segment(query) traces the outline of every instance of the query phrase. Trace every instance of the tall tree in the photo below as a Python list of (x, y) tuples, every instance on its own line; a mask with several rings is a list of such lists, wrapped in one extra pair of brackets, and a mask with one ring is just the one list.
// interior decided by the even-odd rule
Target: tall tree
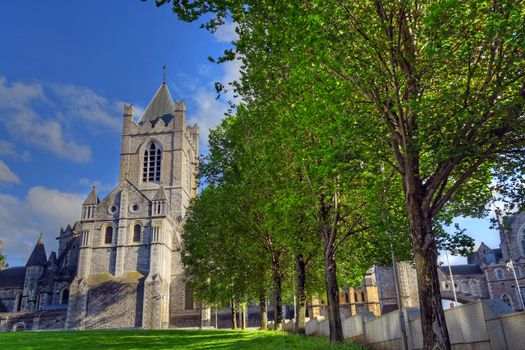
[[(450, 215), (479, 211), (490, 197), (485, 190), (494, 176), (492, 171), (502, 159), (512, 166), (522, 153), (524, 142), (525, 71), (523, 1), (495, 0), (442, 1), (438, 0), (385, 2), (380, 0), (355, 2), (333, 1), (311, 1), (288, 3), (277, 1), (174, 1), (174, 9), (184, 20), (194, 20), (203, 14), (211, 13), (216, 15), (206, 26), (212, 30), (229, 16), (238, 23), (240, 38), (235, 48), (245, 62), (244, 98), (255, 98), (266, 95), (253, 89), (263, 85), (250, 83), (267, 79), (285, 93), (302, 91), (306, 85), (317, 91), (327, 91), (323, 98), (351, 120), (356, 135), (367, 136), (355, 141), (371, 148), (364, 162), (384, 161), (399, 173), (404, 198), (404, 207), (408, 220), (417, 274), (425, 349), (449, 349), (450, 344), (440, 297), (437, 269), (437, 250), (435, 225), (447, 220)], [(291, 85), (288, 75), (302, 75), (305, 85)], [(279, 66), (287, 75), (277, 74)], [(474, 187), (482, 190), (472, 192), (466, 190)], [(259, 69), (263, 64), (272, 69)]]

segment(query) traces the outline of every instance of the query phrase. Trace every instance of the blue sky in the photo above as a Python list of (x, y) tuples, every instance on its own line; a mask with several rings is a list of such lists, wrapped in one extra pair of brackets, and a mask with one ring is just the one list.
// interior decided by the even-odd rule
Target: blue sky
[[(239, 78), (239, 62), (232, 62), (221, 65), (210, 63), (207, 58), (220, 55), (235, 37), (233, 24), (227, 24), (213, 35), (200, 28), (197, 23), (188, 24), (178, 21), (168, 7), (156, 8), (153, 3), (136, 0), (44, 1), (4, 1), (0, 15), (0, 179), (0, 234), (10, 266), (24, 264), (41, 231), (45, 236), (47, 253), (56, 249), (56, 237), (60, 228), (78, 219), (81, 203), (94, 183), (102, 197), (117, 183), (122, 103), (135, 104), (138, 117), (162, 81), (162, 66), (167, 63), (167, 81), (175, 100), (183, 99), (187, 102), (189, 122), (198, 122), (201, 129), (201, 150), (205, 152), (208, 130), (219, 122), (227, 107), (225, 99), (217, 100), (213, 85), (216, 80), (225, 83)], [(494, 247), (500, 243), (497, 233), (489, 230), (487, 220), (458, 219), (479, 242), (484, 241)]]

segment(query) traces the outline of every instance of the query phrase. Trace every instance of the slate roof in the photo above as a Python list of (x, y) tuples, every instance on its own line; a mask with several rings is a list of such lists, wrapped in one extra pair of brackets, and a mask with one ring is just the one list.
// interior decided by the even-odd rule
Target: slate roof
[(151, 121), (155, 120), (160, 117), (167, 115), (174, 115), (175, 108), (175, 104), (170, 94), (167, 84), (163, 82), (148, 105), (146, 109), (139, 120), (139, 125), (147, 121)]
[(98, 205), (100, 201), (96, 193), (96, 190), (94, 185), (92, 189), (92, 190), (84, 202), (83, 205)]
[(24, 283), (25, 279), (26, 267), (21, 266), (19, 267), (13, 267), (2, 270), (0, 270), (0, 288), (23, 288)]
[[(467, 264), (463, 265), (451, 265), (452, 274), (455, 275), (465, 275), (478, 274), (482, 274), (482, 272), (480, 268), (477, 264)], [(449, 274), (449, 270), (448, 266), (439, 266), (439, 268), (443, 273), (447, 275)]]
[(26, 264), (26, 267), (33, 266), (44, 266), (48, 263), (47, 262), (46, 254), (44, 246), (43, 235), (41, 234), (33, 251)]

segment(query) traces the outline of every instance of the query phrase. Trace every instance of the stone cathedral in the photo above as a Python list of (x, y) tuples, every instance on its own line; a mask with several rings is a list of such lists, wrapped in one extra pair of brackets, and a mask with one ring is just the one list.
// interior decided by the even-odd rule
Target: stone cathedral
[[(185, 286), (185, 279), (180, 257), (182, 223), (190, 200), (197, 195), (196, 170), (197, 172), (199, 126), (186, 126), (186, 106), (184, 101), (175, 103), (164, 80), (137, 123), (134, 118), (133, 106), (125, 104), (123, 112), (119, 183), (109, 194), (100, 200), (94, 187), (80, 209), (80, 220), (60, 231), (58, 253), (52, 252), (48, 260), (43, 242), (40, 238), (25, 267), (15, 267), (0, 270), (0, 312), (26, 312), (28, 318), (19, 320), (20, 327), (33, 329), (56, 328), (78, 329), (131, 327), (152, 328), (165, 328), (201, 316), (193, 300), (191, 290)], [(17, 326), (4, 324), (9, 329)]]

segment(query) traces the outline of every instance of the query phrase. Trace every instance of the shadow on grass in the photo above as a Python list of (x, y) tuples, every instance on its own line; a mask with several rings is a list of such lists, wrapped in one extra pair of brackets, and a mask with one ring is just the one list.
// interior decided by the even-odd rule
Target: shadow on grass
[(0, 334), (0, 346), (1, 350), (10, 349), (40, 349), (44, 350), (69, 349), (79, 350), (86, 349), (227, 349), (255, 349), (259, 350), (282, 349), (302, 349), (306, 350), (315, 349), (336, 349), (345, 350), (362, 348), (355, 344), (345, 343), (340, 346), (331, 345), (324, 337), (306, 337), (266, 331), (181, 330), (149, 331), (132, 330), (128, 331), (101, 330), (99, 331), (74, 331), (6, 333)]

